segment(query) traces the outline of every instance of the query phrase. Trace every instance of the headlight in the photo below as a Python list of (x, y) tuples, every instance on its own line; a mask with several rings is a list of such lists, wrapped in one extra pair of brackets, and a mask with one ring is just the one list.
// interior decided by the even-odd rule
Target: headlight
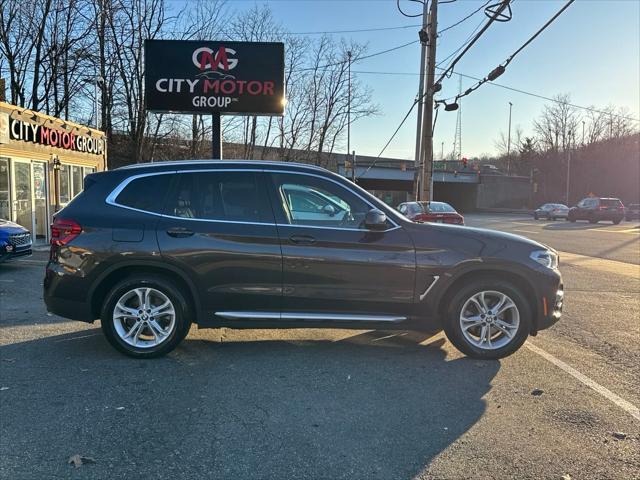
[(558, 255), (550, 250), (539, 250), (531, 253), (530, 256), (531, 259), (549, 268), (554, 269), (558, 268)]

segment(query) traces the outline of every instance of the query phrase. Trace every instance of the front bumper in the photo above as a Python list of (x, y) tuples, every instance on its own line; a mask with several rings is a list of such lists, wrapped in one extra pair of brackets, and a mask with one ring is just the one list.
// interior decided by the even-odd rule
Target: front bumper
[[(32, 255), (32, 248), (31, 244), (19, 247), (15, 247), (8, 245), (0, 246), (0, 262), (18, 259), (18, 258), (27, 257)], [(10, 246), (11, 248), (8, 252), (7, 247)]]
[(561, 317), (564, 303), (564, 292), (563, 285), (561, 281), (555, 290), (551, 289), (542, 295), (542, 305), (541, 314), (538, 319), (537, 326), (537, 330), (541, 330), (549, 328), (559, 321)]

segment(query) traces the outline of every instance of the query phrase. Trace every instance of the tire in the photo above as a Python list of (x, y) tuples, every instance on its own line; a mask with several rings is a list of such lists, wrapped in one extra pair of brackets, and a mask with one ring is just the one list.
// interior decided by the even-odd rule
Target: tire
[(588, 221), (590, 222), (588, 223), (594, 224), (598, 223), (598, 220), (594, 218), (590, 218)]
[(615, 226), (616, 225), (620, 224), (622, 219), (618, 219), (620, 218), (612, 220), (612, 222)]
[[(162, 356), (173, 350), (188, 334), (191, 324), (191, 310), (184, 294), (172, 281), (164, 277), (137, 275), (122, 280), (113, 287), (104, 300), (101, 313), (101, 324), (103, 332), (110, 344), (121, 353), (136, 358), (153, 358)], [(159, 303), (166, 305), (166, 301), (170, 302), (169, 306), (165, 307), (157, 317), (152, 317), (148, 309), (145, 321), (141, 320), (141, 315), (131, 315), (139, 306), (139, 299), (135, 291), (148, 292), (148, 306), (160, 308)], [(143, 324), (146, 321), (153, 322), (162, 329), (154, 330), (151, 323)], [(125, 337), (133, 332), (138, 332), (126, 341)], [(121, 307), (115, 308), (119, 304), (128, 309), (126, 313)], [(135, 331), (133, 327), (137, 321), (140, 326)], [(121, 314), (118, 319), (114, 318), (116, 313)]]
[(539, 218), (538, 214), (536, 213), (534, 213), (533, 218), (534, 216), (534, 220), (538, 220)]
[[(532, 310), (525, 296), (520, 289), (507, 280), (495, 279), (486, 277), (474, 280), (459, 290), (451, 299), (447, 309), (444, 327), (445, 332), (448, 338), (457, 349), (469, 357), (481, 359), (499, 359), (510, 355), (519, 349), (526, 340), (531, 330), (532, 320)], [(494, 343), (492, 348), (482, 348), (471, 342), (463, 332), (462, 322), (463, 307), (467, 313), (475, 314), (473, 303), (470, 299), (481, 292), (487, 292), (485, 299), (489, 307), (495, 306), (494, 300), (499, 300), (499, 296), (493, 294), (506, 295), (513, 303), (517, 313), (517, 327), (511, 327), (507, 329), (513, 336), (508, 337), (497, 329), (488, 324), (490, 335), (497, 335), (490, 340)], [(514, 309), (509, 309), (508, 313), (503, 314), (502, 324), (515, 324)], [(482, 324), (467, 329), (468, 332), (481, 332)], [(504, 315), (513, 316), (509, 320)], [(506, 341), (503, 345), (499, 344)]]

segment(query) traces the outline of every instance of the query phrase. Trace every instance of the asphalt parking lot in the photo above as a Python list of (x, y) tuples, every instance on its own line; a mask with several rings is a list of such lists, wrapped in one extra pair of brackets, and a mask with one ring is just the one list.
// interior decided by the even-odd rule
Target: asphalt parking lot
[[(625, 479), (640, 478), (640, 229), (637, 222), (618, 225), (538, 221), (516, 215), (468, 215), (466, 223), (528, 236), (559, 250), (566, 294), (565, 313), (561, 323), (529, 340), (519, 352), (501, 361), (476, 361), (462, 357), (441, 334), (331, 330), (193, 330), (180, 347), (165, 358), (149, 361), (132, 360), (115, 352), (103, 338), (98, 324), (90, 326), (48, 315), (40, 297), (46, 253), (38, 253), (28, 260), (0, 265), (0, 479), (83, 478), (176, 478), (477, 479)], [(76, 453), (94, 460), (75, 469), (67, 461)]]

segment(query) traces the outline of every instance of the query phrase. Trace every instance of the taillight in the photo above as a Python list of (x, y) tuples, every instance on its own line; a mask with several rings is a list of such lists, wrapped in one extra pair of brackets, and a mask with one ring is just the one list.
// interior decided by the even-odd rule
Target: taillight
[(51, 226), (51, 237), (50, 244), (58, 246), (65, 245), (77, 237), (82, 231), (82, 227), (74, 220), (58, 218), (54, 218), (54, 222)]

